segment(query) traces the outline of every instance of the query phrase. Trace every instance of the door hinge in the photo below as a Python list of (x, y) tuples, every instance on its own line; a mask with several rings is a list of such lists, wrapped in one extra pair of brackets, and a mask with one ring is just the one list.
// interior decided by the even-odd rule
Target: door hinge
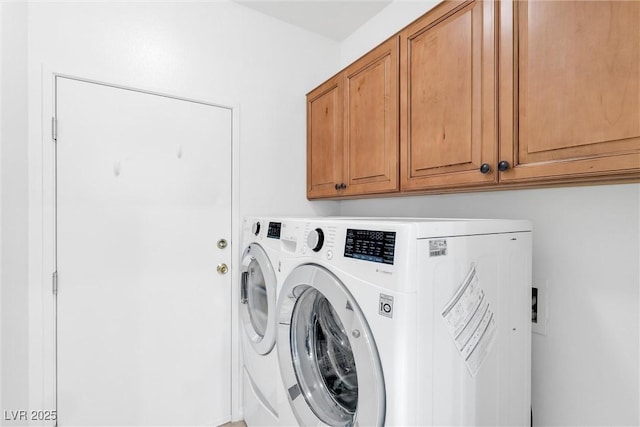
[(51, 120), (51, 124), (52, 140), (55, 142), (57, 142), (57, 119), (54, 117), (53, 116)]
[(54, 295), (57, 295), (58, 289), (58, 274), (56, 270), (52, 275), (52, 290)]

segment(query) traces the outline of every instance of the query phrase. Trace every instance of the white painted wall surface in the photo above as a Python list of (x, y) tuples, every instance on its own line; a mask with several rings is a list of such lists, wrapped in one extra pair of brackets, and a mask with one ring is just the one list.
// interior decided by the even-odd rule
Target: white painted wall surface
[[(1, 30), (0, 33), (0, 189), (2, 186), (2, 166), (3, 128), (4, 130), (2, 116), (4, 100), (4, 94), (2, 85), (3, 65), (5, 61), (4, 55), (2, 54), (3, 50), (1, 48), (4, 38)], [(3, 281), (0, 273), (0, 411), (4, 409), (2, 391), (4, 385), (2, 364), (3, 356), (3, 335), (2, 330), (3, 324), (1, 310), (2, 305)], [(2, 218), (3, 200), (0, 192), (0, 224), (2, 224)], [(0, 260), (2, 259), (2, 228), (0, 225)], [(1, 23), (5, 13), (1, 3), (0, 6), (0, 21)], [(0, 269), (1, 267), (1, 260), (0, 262)]]
[[(640, 317), (640, 184), (617, 185), (495, 192), (453, 195), (410, 197), (346, 201), (341, 203), (341, 215), (466, 217), (519, 218), (530, 219), (534, 225), (534, 247), (533, 270), (534, 280), (548, 280), (548, 336), (533, 334), (532, 351), (534, 425), (640, 425)], [(432, 3), (396, 0), (341, 44), (341, 66), (345, 66), (431, 8)]]
[(28, 296), (27, 239), (28, 194), (27, 149), (27, 3), (21, 2), (0, 2), (0, 212), (0, 311), (0, 414), (4, 415), (4, 410), (28, 410)]
[[(240, 216), (252, 214), (319, 215), (338, 212), (337, 202), (310, 203), (305, 199), (306, 163), (305, 94), (321, 79), (334, 72), (339, 62), (339, 44), (228, 1), (194, 2), (70, 2), (44, 1), (28, 3), (29, 43), (28, 47), (30, 196), (31, 267), (39, 262), (38, 241), (33, 237), (41, 233), (39, 172), (41, 143), (48, 143), (47, 118), (41, 118), (43, 101), (46, 111), (51, 102), (50, 93), (42, 93), (49, 81), (42, 82), (42, 66), (50, 71), (199, 100), (239, 107)], [(42, 339), (39, 324), (49, 320), (40, 318), (43, 282), (36, 275), (30, 283), (31, 318), (35, 325), (30, 332), (30, 405), (37, 409), (49, 404), (42, 386), (43, 368), (41, 357)]]
[[(306, 166), (303, 161), (306, 148), (305, 95), (316, 82), (333, 72), (338, 64), (338, 44), (228, 1), (208, 2), (34, 2), (29, 5), (29, 80), (35, 87), (40, 78), (40, 63), (55, 71), (197, 99), (240, 105), (242, 182), (240, 189), (242, 212), (256, 213), (320, 214), (331, 211), (333, 203), (310, 203), (305, 199)], [(38, 107), (38, 87), (30, 89), (30, 118), (34, 118)]]
[[(437, 0), (394, 0), (389, 5), (363, 25), (351, 35), (342, 42), (340, 46), (340, 53), (341, 67), (345, 67), (401, 29), (414, 20), (431, 9), (441, 1)], [(325, 81), (328, 76), (319, 82)]]

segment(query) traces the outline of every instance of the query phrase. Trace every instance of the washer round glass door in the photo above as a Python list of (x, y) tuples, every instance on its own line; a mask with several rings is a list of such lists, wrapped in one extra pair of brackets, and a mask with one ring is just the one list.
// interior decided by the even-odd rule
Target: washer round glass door
[(357, 303), (343, 284), (327, 270), (319, 266), (310, 264), (297, 267), (284, 282), (279, 305), (278, 349), (282, 375), (294, 413), (302, 425), (317, 425), (318, 421), (333, 426), (370, 425), (380, 425), (384, 423), (385, 406), (384, 383), (378, 353), (371, 332)]
[(265, 251), (260, 245), (253, 243), (246, 248), (242, 258), (240, 276), (241, 280), (240, 289), (240, 310), (243, 327), (254, 349), (260, 354), (267, 354), (274, 347), (276, 330), (275, 320), (276, 300), (276, 277), (271, 263)]

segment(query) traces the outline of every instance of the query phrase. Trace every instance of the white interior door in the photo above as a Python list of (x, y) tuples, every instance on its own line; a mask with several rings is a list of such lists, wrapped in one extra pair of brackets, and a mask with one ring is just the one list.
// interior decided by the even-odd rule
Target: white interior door
[(217, 272), (217, 264), (231, 265), (231, 248), (219, 249), (216, 241), (231, 238), (231, 109), (71, 79), (57, 77), (56, 112), (58, 124), (57, 155), (57, 404), (59, 425), (217, 425), (230, 419), (230, 341), (231, 275)]

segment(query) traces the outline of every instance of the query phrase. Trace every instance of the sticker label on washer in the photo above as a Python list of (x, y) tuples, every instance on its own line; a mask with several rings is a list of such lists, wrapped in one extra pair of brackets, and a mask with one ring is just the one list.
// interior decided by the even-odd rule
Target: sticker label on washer
[(382, 294), (380, 294), (379, 299), (379, 314), (386, 317), (393, 318), (393, 296)]
[(489, 353), (495, 340), (496, 332), (496, 320), (484, 291), (481, 286), (475, 265), (472, 264), (469, 272), (454, 295), (442, 311), (442, 316), (453, 339), (457, 349), (472, 376), (476, 376)]
[(443, 239), (436, 240), (429, 240), (429, 257), (446, 256), (447, 254), (447, 240)]

